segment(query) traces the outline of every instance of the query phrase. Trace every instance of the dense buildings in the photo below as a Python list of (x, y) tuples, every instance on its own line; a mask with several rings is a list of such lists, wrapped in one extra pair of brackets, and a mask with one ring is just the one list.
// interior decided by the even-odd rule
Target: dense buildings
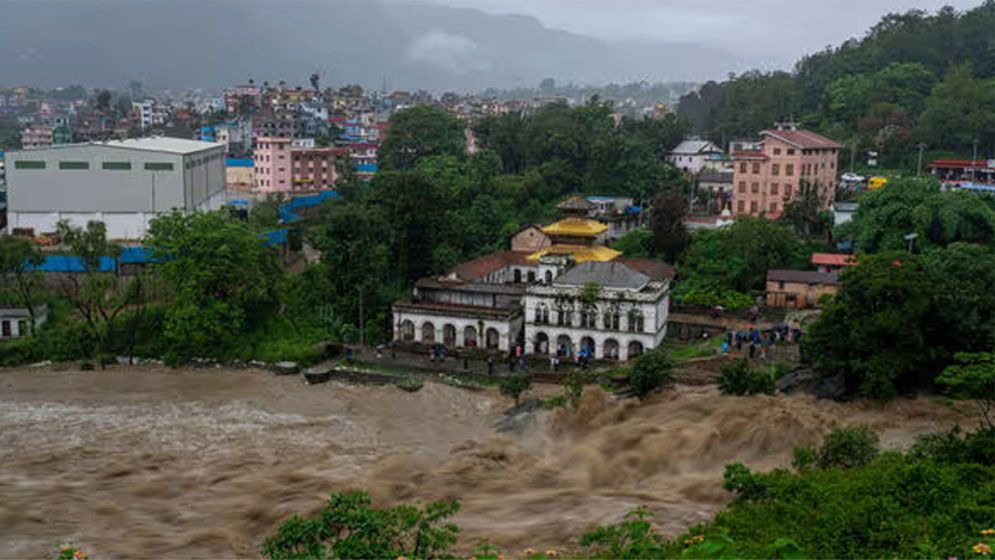
[(796, 196), (802, 181), (819, 187), (823, 205), (826, 209), (832, 204), (835, 193), (838, 157), (841, 144), (810, 131), (796, 129), (793, 125), (786, 125), (761, 133), (764, 137), (758, 150), (737, 151), (733, 153), (734, 171), (733, 212), (738, 215), (765, 215), (776, 219), (784, 209), (784, 205)]
[(34, 234), (54, 231), (57, 222), (64, 219), (77, 226), (85, 226), (89, 220), (104, 221), (110, 238), (133, 239), (144, 235), (149, 222), (155, 215), (175, 208), (188, 211), (220, 208), (224, 201), (225, 178), (223, 162), (224, 148), (218, 144), (173, 138), (152, 137), (148, 138), (58, 146), (6, 153), (9, 210), (8, 229), (27, 230)]

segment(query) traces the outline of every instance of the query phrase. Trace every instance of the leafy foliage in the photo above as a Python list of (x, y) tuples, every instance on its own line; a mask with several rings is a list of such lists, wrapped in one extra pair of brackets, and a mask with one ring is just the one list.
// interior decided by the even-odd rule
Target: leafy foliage
[(629, 385), (638, 397), (644, 398), (656, 389), (673, 380), (673, 365), (669, 355), (663, 348), (657, 347), (638, 356), (633, 363), (629, 377)]
[(585, 548), (585, 552), (596, 558), (623, 558), (630, 559), (664, 557), (667, 542), (653, 527), (651, 521), (653, 514), (644, 508), (639, 508), (627, 514), (623, 521), (614, 525), (602, 526), (582, 536), (580, 540), (581, 546)]
[(438, 155), (461, 156), (466, 148), (463, 127), (458, 120), (439, 109), (425, 106), (418, 106), (391, 114), (389, 125), (389, 133), (378, 152), (378, 162), (383, 169), (402, 171), (412, 169), (421, 158)]
[(990, 350), (995, 334), (995, 297), (989, 288), (995, 280), (995, 259), (988, 247), (956, 243), (944, 249), (934, 249), (921, 256), (898, 251), (860, 256), (859, 265), (844, 272), (840, 292), (826, 306), (802, 342), (804, 354), (811, 357), (816, 368), (826, 375), (842, 374), (849, 389), (877, 398), (887, 398), (899, 391), (926, 385), (951, 361), (957, 352), (978, 352)]
[(944, 387), (951, 394), (959, 398), (974, 399), (977, 403), (982, 424), (990, 430), (995, 429), (995, 419), (992, 415), (992, 411), (995, 406), (995, 354), (989, 353), (959, 353), (954, 356), (958, 363), (947, 367), (936, 379), (937, 384)]
[(805, 558), (893, 557), (960, 557), (968, 554), (981, 529), (988, 529), (995, 514), (995, 470), (990, 459), (986, 462), (967, 460), (972, 449), (982, 449), (993, 441), (991, 430), (960, 437), (956, 435), (943, 436), (943, 445), (919, 445), (908, 453), (892, 452), (876, 455), (876, 436), (859, 429), (835, 431), (816, 452), (817, 462), (806, 462), (798, 473), (779, 469), (769, 473), (754, 473), (742, 465), (728, 465), (726, 471), (726, 487), (737, 493), (737, 499), (705, 526), (692, 528), (690, 535), (724, 531), (731, 541), (724, 553), (728, 557), (763, 558), (772, 557), (772, 543), (788, 538)]
[(186, 213), (175, 212), (157, 218), (150, 224), (147, 242), (157, 260), (156, 268), (169, 290), (170, 301), (166, 311), (163, 334), (169, 345), (169, 353), (180, 361), (193, 357), (222, 357), (226, 346), (256, 325), (273, 309), (277, 301), (276, 288), (281, 271), (273, 251), (263, 246), (259, 237), (244, 223), (219, 213)]
[(859, 468), (869, 463), (877, 456), (879, 452), (877, 435), (866, 426), (857, 426), (836, 429), (827, 434), (820, 447), (806, 446), (795, 449), (793, 465), (797, 470), (804, 470), (808, 468), (817, 467), (822, 469), (837, 468)]
[(719, 390), (724, 394), (733, 395), (774, 394), (777, 380), (787, 372), (786, 366), (782, 364), (775, 364), (758, 367), (752, 367), (748, 360), (744, 358), (723, 365), (720, 370), (720, 375), (718, 381)]
[(943, 193), (935, 179), (898, 178), (889, 182), (886, 188), (868, 192), (861, 196), (858, 209), (852, 221), (841, 226), (836, 237), (853, 239), (860, 250), (868, 252), (907, 249), (909, 243), (904, 237), (912, 232), (917, 235), (914, 246), (920, 250), (958, 242), (989, 243), (995, 240), (995, 199), (962, 191)]
[(518, 406), (521, 395), (532, 387), (532, 381), (531, 376), (525, 375), (512, 375), (501, 380), (499, 385), (501, 393), (514, 399), (516, 407)]
[(310, 559), (376, 559), (405, 557), (430, 559), (445, 557), (447, 551), (457, 540), (459, 527), (446, 521), (460, 510), (456, 501), (438, 501), (419, 507), (403, 505), (390, 509), (373, 508), (371, 499), (366, 492), (333, 493), (324, 509), (314, 518), (292, 517), (278, 527), (276, 534), (266, 539), (262, 550), (263, 556), (275, 560)]
[(680, 303), (692, 303), (711, 306), (722, 305), (731, 309), (749, 307), (752, 303), (749, 293), (764, 289), (767, 270), (774, 268), (806, 268), (810, 254), (786, 225), (761, 218), (742, 217), (733, 224), (721, 229), (699, 231), (691, 239), (691, 243), (681, 256), (678, 267), (681, 276), (675, 288), (674, 299)]

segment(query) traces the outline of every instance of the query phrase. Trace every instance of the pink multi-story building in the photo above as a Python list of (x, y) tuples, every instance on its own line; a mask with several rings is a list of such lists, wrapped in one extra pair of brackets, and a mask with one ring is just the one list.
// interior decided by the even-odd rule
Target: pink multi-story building
[(256, 147), (254, 154), (255, 188), (261, 192), (280, 192), (331, 190), (337, 178), (335, 163), (336, 157), (348, 157), (348, 150), (334, 147), (320, 148), (305, 146), (290, 138), (261, 137), (256, 140)]
[(766, 130), (761, 133), (764, 138), (759, 150), (733, 152), (734, 167), (733, 188), (733, 212), (738, 215), (765, 215), (775, 218), (779, 217), (785, 205), (796, 196), (801, 182), (819, 185), (823, 194), (823, 204), (827, 209), (834, 199), (838, 168), (838, 154), (843, 145), (810, 131), (796, 129), (792, 126), (780, 126), (776, 129)]

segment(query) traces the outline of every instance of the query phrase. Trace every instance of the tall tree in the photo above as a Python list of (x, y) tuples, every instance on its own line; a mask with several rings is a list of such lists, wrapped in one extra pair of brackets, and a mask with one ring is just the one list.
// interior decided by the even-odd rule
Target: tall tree
[(686, 211), (686, 205), (682, 191), (678, 189), (667, 189), (659, 192), (653, 199), (653, 204), (651, 216), (651, 227), (656, 251), (670, 262), (676, 262), (677, 258), (688, 242), (688, 234), (683, 222), (683, 218)]
[(463, 125), (456, 119), (443, 111), (432, 107), (420, 106), (396, 112), (391, 116), (387, 136), (378, 152), (378, 160), (382, 169), (401, 171), (413, 169), (420, 158), (435, 155), (449, 155), (461, 157), (465, 154), (466, 141)]
[(281, 272), (274, 250), (263, 246), (262, 240), (242, 221), (220, 212), (186, 214), (176, 211), (153, 219), (145, 242), (153, 251), (157, 271), (168, 288), (170, 299), (166, 312), (164, 334), (169, 346), (171, 357), (180, 361), (194, 357), (222, 356), (226, 343), (260, 323), (274, 312), (276, 301), (276, 288)]
[(86, 325), (87, 331), (94, 343), (93, 356), (99, 358), (110, 349), (109, 344), (114, 334), (115, 320), (127, 303), (122, 289), (124, 281), (111, 270), (104, 269), (105, 259), (115, 261), (120, 254), (121, 246), (107, 239), (105, 223), (91, 220), (85, 228), (75, 227), (63, 220), (57, 223), (57, 232), (62, 243), (69, 248), (69, 252), (81, 261), (83, 269), (82, 273), (70, 273), (62, 275), (62, 286), (65, 295), (73, 304)]

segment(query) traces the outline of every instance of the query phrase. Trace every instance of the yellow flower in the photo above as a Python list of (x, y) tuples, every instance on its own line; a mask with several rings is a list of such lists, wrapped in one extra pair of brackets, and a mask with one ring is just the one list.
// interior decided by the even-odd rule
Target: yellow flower
[(535, 550), (532, 548), (527, 548), (523, 550), (523, 556), (528, 557), (533, 556), (531, 555), (535, 554)]
[(553, 549), (548, 549), (550, 550), (546, 550), (545, 555), (550, 558), (556, 558), (558, 555), (557, 551)]
[(86, 560), (89, 556), (84, 552), (80, 550), (76, 550), (73, 555), (73, 557), (77, 560)]
[(990, 529), (985, 529), (981, 531), (981, 534), (985, 536), (990, 536), (995, 535), (995, 529), (989, 528)]
[(505, 558), (503, 554), (498, 554), (497, 556), (497, 560), (505, 560)]
[(972, 549), (974, 553), (984, 555), (989, 555), (992, 551), (991, 546), (985, 543), (977, 543)]

